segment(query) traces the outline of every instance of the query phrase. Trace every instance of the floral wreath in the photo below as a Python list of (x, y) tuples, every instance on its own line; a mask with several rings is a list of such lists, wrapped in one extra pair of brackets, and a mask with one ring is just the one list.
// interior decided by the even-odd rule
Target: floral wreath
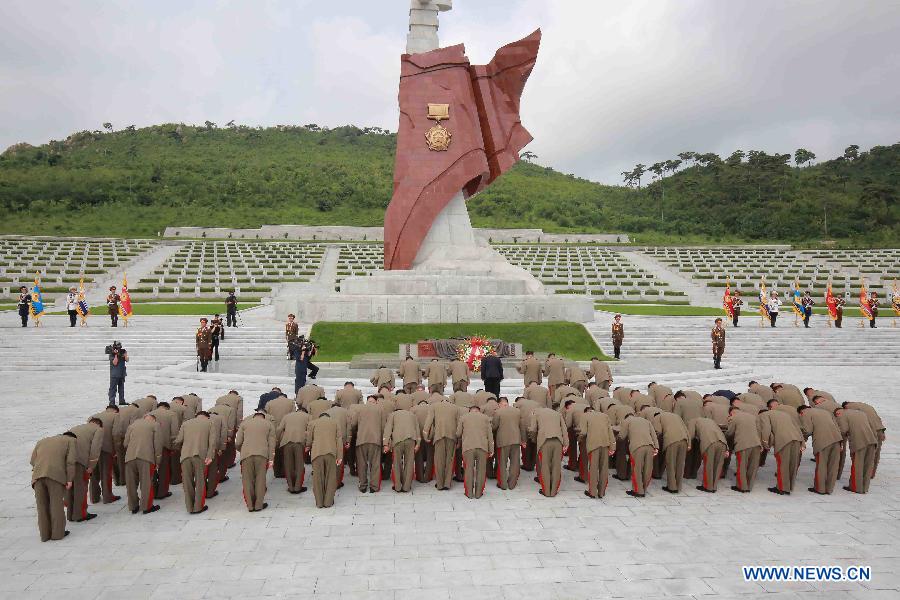
[(467, 338), (457, 346), (456, 351), (457, 358), (466, 363), (473, 372), (479, 372), (482, 360), (486, 356), (495, 353), (495, 348), (486, 337), (477, 335)]

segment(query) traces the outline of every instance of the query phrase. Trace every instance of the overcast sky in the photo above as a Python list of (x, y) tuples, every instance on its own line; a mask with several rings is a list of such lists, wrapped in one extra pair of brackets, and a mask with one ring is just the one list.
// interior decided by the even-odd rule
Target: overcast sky
[[(454, 10), (441, 16), (441, 44), (465, 43), (472, 62), (486, 63), (498, 47), (542, 27), (544, 36), (540, 55), (523, 100), (523, 120), (536, 139), (528, 149), (539, 155), (538, 162), (597, 181), (621, 183), (620, 172), (639, 162), (647, 164), (690, 150), (727, 154), (736, 148), (788, 152), (804, 146), (826, 160), (854, 143), (863, 147), (900, 142), (900, 2), (893, 0), (629, 0), (456, 0)], [(400, 55), (405, 45), (409, 0), (157, 0), (150, 2), (83, 0), (2, 0), (0, 7), (0, 150), (22, 140), (35, 145), (110, 121), (115, 126), (236, 121), (248, 125), (300, 124), (397, 126), (396, 97)]]

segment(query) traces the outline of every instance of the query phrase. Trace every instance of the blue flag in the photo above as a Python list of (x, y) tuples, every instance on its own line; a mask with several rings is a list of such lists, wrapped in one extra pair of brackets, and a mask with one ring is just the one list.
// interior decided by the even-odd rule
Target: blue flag
[(31, 299), (30, 310), (32, 318), (38, 318), (44, 313), (44, 306), (38, 280), (36, 276), (31, 294)]

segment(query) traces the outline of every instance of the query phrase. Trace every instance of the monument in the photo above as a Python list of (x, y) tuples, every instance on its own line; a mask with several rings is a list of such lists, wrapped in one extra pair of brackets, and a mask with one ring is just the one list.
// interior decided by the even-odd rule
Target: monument
[(519, 118), (520, 97), (537, 58), (541, 36), (540, 29), (523, 39), (500, 48), (488, 65), (471, 65), (461, 44), (440, 49), (438, 39), (439, 13), (452, 10), (451, 0), (411, 0), (407, 53), (402, 55), (399, 91), (400, 117), (394, 175), (394, 193), (385, 215), (384, 240), (384, 271), (343, 280), (339, 293), (328, 292), (275, 299), (278, 312), (295, 312), (302, 321), (425, 322), (506, 322), (563, 320), (586, 322), (593, 319), (593, 302), (584, 296), (556, 296), (547, 294), (542, 284), (528, 272), (509, 263), (485, 241), (475, 237), (465, 202), (514, 165), (522, 148), (533, 140)]

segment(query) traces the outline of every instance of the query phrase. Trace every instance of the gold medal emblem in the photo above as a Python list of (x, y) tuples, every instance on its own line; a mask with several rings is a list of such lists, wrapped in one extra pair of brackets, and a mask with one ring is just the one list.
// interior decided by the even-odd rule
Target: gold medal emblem
[(452, 141), (452, 136), (451, 132), (440, 124), (440, 120), (449, 119), (449, 104), (428, 104), (428, 118), (437, 121), (437, 124), (426, 132), (425, 136), (428, 148), (433, 151), (447, 151)]

